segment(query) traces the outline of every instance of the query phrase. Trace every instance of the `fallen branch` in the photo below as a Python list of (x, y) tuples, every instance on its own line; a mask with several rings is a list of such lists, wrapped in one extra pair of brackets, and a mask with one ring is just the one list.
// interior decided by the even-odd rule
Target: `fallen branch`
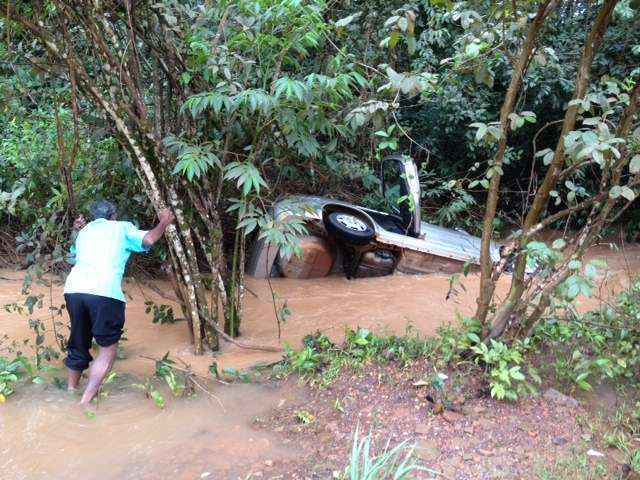
[(262, 345), (258, 345), (237, 341), (227, 334), (218, 326), (217, 322), (213, 321), (206, 313), (207, 312), (200, 311), (201, 315), (203, 315), (208, 321), (209, 319), (211, 325), (216, 331), (222, 339), (241, 348), (246, 349), (269, 352), (280, 353), (284, 352), (284, 349), (280, 347), (275, 347)]
[[(198, 377), (208, 381), (208, 378), (201, 376), (197, 374), (191, 370), (190, 366), (183, 362), (186, 368), (182, 368), (178, 367), (171, 363), (163, 361), (162, 359), (159, 360), (149, 356), (140, 355), (140, 358), (162, 363), (166, 365), (172, 369), (179, 371), (185, 374), (187, 380), (210, 397), (218, 402), (225, 413), (226, 411), (223, 404), (220, 399), (216, 396), (209, 390), (198, 382), (196, 380)], [(221, 383), (226, 384), (228, 383), (218, 380)], [(183, 360), (177, 359), (181, 361)]]

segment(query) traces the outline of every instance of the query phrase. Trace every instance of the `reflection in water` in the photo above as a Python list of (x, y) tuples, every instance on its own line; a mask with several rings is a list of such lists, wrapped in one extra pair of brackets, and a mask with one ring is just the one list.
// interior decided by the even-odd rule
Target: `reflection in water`
[(170, 401), (164, 410), (158, 409), (139, 392), (123, 384), (121, 389), (115, 390), (101, 403), (97, 417), (89, 420), (74, 406), (78, 399), (58, 389), (24, 388), (0, 408), (0, 477), (15, 480), (61, 479), (114, 480), (128, 479), (199, 478), (203, 472), (211, 472), (211, 478), (228, 478), (247, 474), (253, 464), (257, 469), (264, 459), (285, 460), (295, 454), (295, 449), (283, 447), (268, 434), (251, 428), (252, 419), (279, 404), (284, 392), (256, 385), (236, 385), (216, 388), (216, 394), (226, 409), (222, 411), (218, 403), (202, 397)]

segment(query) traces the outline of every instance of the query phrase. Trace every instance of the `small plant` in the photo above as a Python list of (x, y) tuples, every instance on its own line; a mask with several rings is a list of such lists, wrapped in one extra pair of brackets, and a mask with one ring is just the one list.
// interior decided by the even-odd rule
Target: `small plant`
[(358, 328), (357, 330), (347, 329), (344, 343), (340, 346), (335, 345), (327, 336), (318, 332), (313, 335), (309, 335), (303, 339), (304, 346), (300, 351), (293, 350), (290, 346), (286, 346), (285, 360), (274, 368), (274, 374), (285, 376), (292, 373), (299, 374), (304, 381), (309, 381), (322, 387), (327, 387), (339, 376), (343, 368), (359, 369), (370, 362), (387, 363), (393, 360), (405, 365), (418, 358), (430, 355), (433, 351), (432, 344), (423, 339), (409, 327), (405, 336), (395, 336), (381, 337), (364, 328)]
[(156, 388), (153, 383), (151, 378), (147, 378), (144, 384), (134, 384), (133, 387), (137, 388), (143, 391), (146, 397), (152, 400), (157, 407), (162, 409), (166, 406), (166, 402), (163, 396)]
[[(522, 395), (526, 393), (535, 393), (535, 388), (528, 382), (522, 370), (523, 352), (529, 344), (529, 341), (517, 342), (510, 346), (492, 339), (489, 346), (481, 342), (471, 348), (476, 355), (475, 362), (485, 366), (490, 378), (490, 390), (491, 396), (500, 400), (505, 399), (515, 401)], [(529, 366), (529, 373), (534, 382), (540, 383), (540, 379), (535, 369)]]
[[(177, 367), (175, 362), (169, 358), (169, 351), (160, 359), (155, 361), (155, 378), (164, 381), (174, 397), (181, 397), (192, 394), (194, 390), (194, 381), (190, 370)], [(134, 384), (133, 386), (140, 389), (144, 392), (146, 397), (152, 399), (158, 408), (164, 408), (166, 404), (166, 400), (160, 391), (156, 387), (152, 378), (147, 378), (144, 384)]]
[(10, 360), (0, 356), (0, 404), (5, 402), (7, 397), (14, 393), (15, 389), (15, 384), (23, 377), (23, 367), (19, 359)]
[(640, 450), (636, 450), (630, 457), (630, 466), (633, 472), (637, 474), (640, 474)]
[(181, 372), (177, 372), (175, 368), (175, 362), (169, 358), (169, 351), (161, 359), (156, 361), (156, 368), (155, 373), (156, 377), (163, 379), (175, 397), (181, 397), (185, 392), (187, 382)]
[(476, 319), (468, 317), (458, 318), (461, 327), (455, 327), (449, 324), (439, 328), (438, 335), (434, 341), (434, 349), (436, 353), (436, 360), (444, 364), (448, 364), (462, 361), (464, 352), (468, 352), (473, 346), (480, 343), (480, 336), (482, 332), (482, 325)]
[(415, 447), (405, 442), (400, 443), (391, 449), (388, 441), (384, 449), (377, 456), (372, 453), (372, 440), (370, 434), (361, 439), (358, 426), (355, 431), (349, 464), (345, 470), (344, 478), (351, 480), (385, 480), (389, 479), (400, 480), (412, 479), (417, 472), (428, 472), (432, 474), (438, 473), (420, 465), (413, 460)]
[(294, 351), (290, 346), (286, 346), (286, 355), (291, 371), (298, 374), (303, 375), (316, 372), (321, 367), (321, 355), (315, 351), (312, 347), (307, 346), (299, 351)]
[(616, 303), (609, 303), (595, 311), (580, 314), (572, 308), (553, 314), (534, 331), (533, 340), (540, 345), (549, 347), (554, 357), (553, 366), (558, 379), (574, 385), (583, 390), (592, 390), (592, 383), (604, 380), (622, 380), (633, 383), (640, 380), (637, 374), (640, 363), (640, 331), (637, 327), (640, 316), (640, 281), (636, 281), (628, 290), (621, 293)]
[(155, 324), (172, 324), (176, 322), (174, 315), (173, 309), (171, 306), (163, 304), (159, 305), (150, 300), (145, 302), (146, 307), (145, 312), (147, 314), (152, 313), (153, 318), (152, 321)]
[(295, 413), (295, 417), (298, 422), (304, 425), (312, 424), (315, 420), (315, 416), (309, 412), (304, 410), (300, 410)]
[(24, 356), (16, 356), (13, 360), (0, 355), (0, 404), (5, 403), (8, 397), (14, 393), (17, 384), (21, 381), (26, 379), (30, 379), (32, 383), (40, 384), (44, 382), (43, 378), (38, 375), (39, 370)]

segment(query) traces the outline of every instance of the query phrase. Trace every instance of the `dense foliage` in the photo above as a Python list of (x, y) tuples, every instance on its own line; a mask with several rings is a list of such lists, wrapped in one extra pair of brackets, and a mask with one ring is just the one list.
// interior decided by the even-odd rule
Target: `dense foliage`
[[(498, 7), (488, 3), (449, 5), (445, 2), (406, 3), (374, 2), (300, 6), (288, 2), (265, 9), (258, 40), (244, 25), (259, 14), (249, 2), (241, 4), (242, 14), (225, 21), (225, 39), (211, 56), (210, 46), (217, 33), (202, 20), (194, 23), (185, 39), (188, 57), (181, 81), (188, 84), (201, 75), (214, 90), (193, 95), (182, 107), (193, 116), (216, 120), (191, 148), (175, 139), (167, 140), (183, 156), (175, 170), (193, 180), (223, 151), (222, 134), (234, 112), (239, 121), (233, 157), (251, 154), (263, 157), (263, 174), (268, 178), (273, 197), (285, 192), (332, 193), (375, 203), (377, 155), (381, 143), (381, 151), (401, 150), (425, 162), (424, 174), (425, 216), (437, 223), (478, 228), (483, 189), (477, 182), (492, 150), (475, 142), (470, 123), (495, 121), (511, 74), (508, 52), (515, 46), (500, 30), (498, 22), (493, 29), (479, 30)], [(70, 119), (69, 83), (54, 81), (14, 55), (24, 52), (18, 44), (5, 42), (20, 36), (3, 25), (1, 93), (5, 101), (2, 113), (2, 199), (18, 228), (33, 224), (35, 211), (45, 218), (65, 207), (65, 191), (62, 185), (44, 185), (44, 181), (58, 179), (55, 110), (58, 106), (68, 138)], [(507, 195), (497, 227), (505, 230), (522, 212), (524, 188), (522, 172), (530, 169), (534, 151), (550, 146), (557, 132), (554, 126), (542, 131), (535, 146), (529, 141), (541, 126), (559, 119), (570, 97), (582, 38), (597, 9), (587, 2), (570, 2), (548, 23), (526, 79), (525, 91), (519, 101), (518, 110), (536, 112), (537, 124), (526, 124), (518, 131), (509, 154), (502, 187)], [(89, 110), (83, 111), (81, 158), (74, 173), (79, 206), (96, 197), (114, 197), (129, 216), (141, 213), (123, 201), (144, 193), (117, 147), (111, 128)], [(632, 10), (623, 1), (594, 62), (593, 78), (623, 79), (631, 73), (640, 57), (640, 32)], [(433, 76), (427, 92), (417, 95), (422, 87), (367, 103), (344, 118), (355, 93), (378, 90), (387, 81), (373, 70), (387, 67), (399, 72), (414, 72)], [(169, 23), (192, 19), (196, 13), (182, 8), (182, 19), (165, 6)], [(296, 18), (287, 34), (276, 28), (281, 18)], [(374, 122), (350, 134), (349, 128), (370, 119)], [(228, 6), (207, 14), (216, 22)], [(236, 98), (232, 91), (241, 84), (244, 93)], [(292, 49), (290, 54), (279, 62), (278, 53)], [(395, 142), (384, 142), (388, 128)], [(99, 181), (82, 181), (97, 173)], [(17, 197), (24, 199), (15, 211)], [(253, 49), (258, 41), (265, 48)], [(502, 16), (514, 14), (505, 9)]]

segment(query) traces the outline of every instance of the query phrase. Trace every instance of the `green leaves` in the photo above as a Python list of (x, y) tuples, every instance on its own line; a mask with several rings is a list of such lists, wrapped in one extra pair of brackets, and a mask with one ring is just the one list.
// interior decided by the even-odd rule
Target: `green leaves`
[(538, 152), (537, 152), (535, 156), (539, 158), (542, 157), (544, 166), (548, 166), (552, 161), (554, 156), (554, 152), (551, 148), (546, 148), (542, 150)]
[(261, 187), (268, 187), (260, 172), (254, 164), (249, 162), (231, 162), (226, 168), (225, 175), (225, 179), (232, 180), (236, 180), (236, 185), (241, 191), (244, 197), (253, 192), (259, 196)]
[(551, 249), (546, 243), (538, 241), (532, 241), (527, 244), (526, 248), (527, 256), (536, 262), (537, 264), (549, 267), (553, 267), (557, 262), (561, 260), (562, 256), (556, 249)]
[(10, 214), (15, 215), (16, 211), (16, 207), (17, 203), (21, 196), (25, 193), (26, 187), (25, 183), (26, 179), (24, 178), (19, 180), (14, 183), (11, 191), (3, 192), (5, 191), (0, 191), (0, 209), (6, 209)]
[(637, 195), (635, 193), (630, 187), (626, 186), (615, 185), (610, 189), (609, 194), (610, 199), (616, 199), (622, 197), (629, 201), (633, 201)]
[[(475, 362), (484, 364), (489, 371), (490, 383), (490, 392), (493, 398), (500, 400), (506, 399), (512, 401), (517, 401), (519, 393), (533, 390), (522, 370), (523, 354), (528, 344), (524, 342), (516, 342), (511, 346), (492, 339), (489, 345), (479, 342), (470, 348), (476, 355)], [(538, 383), (539, 376), (534, 370), (533, 381)]]
[(191, 145), (174, 136), (169, 136), (163, 141), (169, 152), (176, 156), (177, 162), (173, 169), (173, 174), (180, 174), (186, 176), (189, 181), (200, 178), (212, 167), (222, 168), (221, 162), (215, 153), (213, 153), (213, 145), (209, 144), (197, 145)]
[(270, 95), (263, 89), (248, 89), (241, 92), (232, 98), (232, 101), (235, 107), (242, 108), (249, 113), (253, 113), (258, 112), (267, 115), (276, 107), (277, 103), (275, 98)]
[(292, 79), (288, 77), (282, 77), (277, 80), (274, 85), (275, 87), (275, 97), (279, 98), (284, 95), (289, 100), (296, 99), (301, 102), (304, 102), (308, 97), (307, 85), (301, 81)]
[(610, 158), (620, 159), (621, 153), (615, 146), (624, 142), (623, 139), (615, 137), (609, 130), (607, 124), (602, 122), (597, 124), (597, 128), (593, 130), (582, 130), (569, 132), (565, 137), (565, 150), (573, 162), (579, 162), (591, 158), (602, 168), (606, 167)]
[(502, 133), (499, 122), (492, 122), (488, 124), (481, 122), (475, 122), (469, 125), (471, 128), (476, 128), (475, 141), (479, 143), (483, 141), (489, 144), (493, 143), (497, 141), (502, 137)]
[(355, 21), (361, 16), (362, 12), (356, 12), (356, 13), (340, 19), (334, 22), (334, 25), (339, 28), (343, 28), (349, 25), (353, 22)]
[(0, 405), (6, 401), (8, 397), (14, 393), (16, 384), (29, 375), (34, 383), (40, 383), (41, 378), (35, 375), (35, 368), (24, 356), (17, 356), (11, 360), (5, 356), (0, 356)]
[(494, 85), (495, 75), (493, 71), (488, 64), (482, 63), (476, 67), (474, 72), (474, 76), (476, 83), (485, 85), (490, 88), (493, 88)]
[(510, 121), (510, 128), (514, 131), (523, 126), (525, 122), (530, 123), (535, 123), (537, 119), (536, 114), (530, 111), (524, 111), (519, 114), (512, 112), (508, 117)]
[(478, 42), (472, 42), (465, 47), (465, 54), (470, 58), (474, 58), (478, 56), (481, 50), (481, 44)]
[(378, 89), (378, 91), (390, 90), (394, 92), (399, 92), (410, 96), (414, 96), (434, 86), (437, 81), (437, 75), (428, 73), (414, 74), (408, 72), (406, 73), (399, 73), (389, 66), (386, 70), (386, 74), (389, 80), (389, 82)]
[(360, 106), (353, 109), (345, 116), (345, 120), (354, 130), (364, 125), (376, 115), (383, 115), (390, 107), (390, 103), (372, 100), (366, 102)]
[[(188, 98), (182, 106), (180, 111), (189, 113), (193, 118), (197, 118), (203, 114), (206, 110), (211, 110), (217, 114), (221, 114), (225, 112), (228, 114), (232, 113), (239, 109), (248, 114), (259, 112), (264, 115), (268, 115), (277, 105), (277, 98), (270, 95), (263, 89), (258, 88), (254, 89), (246, 89), (234, 95), (229, 95), (220, 91), (207, 92), (194, 95)], [(305, 88), (303, 82), (291, 80), (287, 94), (288, 95), (293, 92), (298, 97)]]
[(181, 112), (189, 112), (193, 119), (200, 116), (205, 110), (209, 109), (213, 110), (216, 114), (220, 114), (223, 110), (231, 111), (233, 106), (232, 98), (223, 93), (213, 91), (215, 92), (206, 92), (194, 95), (188, 98), (182, 106), (181, 108)]
[(560, 291), (569, 302), (574, 301), (580, 294), (587, 298), (591, 296), (593, 291), (593, 284), (587, 279), (578, 274), (574, 274), (567, 278), (567, 280), (559, 287)]
[(374, 132), (374, 135), (382, 139), (377, 147), (378, 152), (383, 152), (386, 150), (394, 151), (398, 149), (398, 139), (394, 135), (396, 125), (392, 125), (386, 130), (381, 130)]

